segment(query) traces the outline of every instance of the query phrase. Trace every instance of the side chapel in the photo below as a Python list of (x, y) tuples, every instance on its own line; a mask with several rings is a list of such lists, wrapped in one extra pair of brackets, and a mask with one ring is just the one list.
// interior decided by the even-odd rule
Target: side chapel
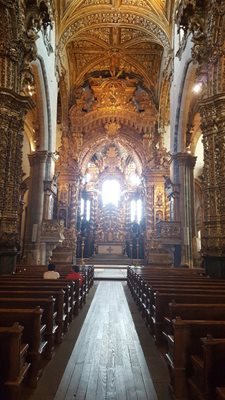
[(93, 263), (100, 259), (149, 265), (168, 264), (177, 267), (185, 263), (191, 268), (199, 267), (204, 262), (209, 275), (225, 277), (225, 0), (0, 0), (0, 189), (0, 273), (11, 273), (17, 264), (30, 265), (47, 264), (49, 256), (58, 263), (86, 262)]

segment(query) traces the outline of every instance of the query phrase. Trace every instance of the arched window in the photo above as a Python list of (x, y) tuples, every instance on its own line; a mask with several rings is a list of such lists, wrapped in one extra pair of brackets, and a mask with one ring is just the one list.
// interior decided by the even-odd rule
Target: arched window
[(88, 199), (81, 198), (80, 209), (80, 216), (81, 220), (85, 219), (86, 221), (90, 221), (91, 207), (91, 201)]
[(143, 207), (142, 200), (140, 199), (132, 199), (130, 205), (130, 221), (133, 222), (137, 222), (139, 224), (142, 218), (143, 212)]

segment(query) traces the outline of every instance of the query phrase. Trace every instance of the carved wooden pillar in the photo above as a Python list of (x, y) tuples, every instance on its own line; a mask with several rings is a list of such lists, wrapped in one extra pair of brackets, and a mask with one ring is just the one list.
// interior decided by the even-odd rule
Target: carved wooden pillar
[(58, 183), (58, 219), (61, 219), (61, 216), (65, 215), (64, 225), (65, 229), (64, 233), (65, 235), (65, 239), (61, 247), (58, 250), (57, 257), (62, 259), (62, 260), (74, 263), (76, 262), (77, 231), (77, 218), (78, 200), (80, 185), (80, 173), (76, 164), (71, 169), (67, 168), (63, 171), (61, 171), (59, 176)]
[(201, 46), (195, 46), (195, 54), (204, 56), (196, 59), (200, 63), (199, 71), (207, 72), (206, 77), (206, 84), (204, 90), (204, 97), (200, 104), (200, 112), (202, 120), (202, 127), (204, 152), (203, 183), (203, 194), (204, 216), (202, 238), (202, 248), (204, 256), (206, 271), (212, 276), (225, 277), (225, 204), (224, 200), (225, 190), (225, 129), (225, 78), (224, 74), (225, 66), (224, 48), (225, 40), (225, 0), (210, 0), (208, 3), (209, 11), (205, 19), (205, 36)]
[(20, 188), (22, 173), (22, 153), (23, 133), (24, 117), (29, 105), (29, 99), (23, 97), (7, 90), (0, 89), (0, 150), (1, 154), (0, 167), (0, 266), (1, 272), (8, 272), (12, 271), (15, 265), (17, 249), (19, 247), (18, 226), (18, 216), (20, 205)]
[(202, 249), (204, 254), (206, 267), (209, 274), (222, 277), (225, 277), (225, 132), (224, 128), (225, 124), (225, 94), (221, 94), (208, 99), (203, 100), (201, 110), (204, 153), (203, 182), (203, 194), (204, 216), (202, 238)]
[(145, 208), (146, 222), (145, 243), (145, 258), (148, 264), (149, 260), (149, 254), (151, 250), (151, 248), (154, 232), (154, 214), (153, 210), (154, 202), (154, 190), (153, 183), (150, 178), (150, 174), (146, 174), (145, 178), (146, 180), (146, 199)]
[(177, 185), (179, 182), (180, 191), (179, 195), (180, 203), (180, 218), (182, 230), (182, 245), (181, 264), (187, 264), (191, 267), (193, 267), (193, 248), (192, 242), (195, 235), (194, 214), (194, 182), (193, 171), (196, 161), (196, 157), (194, 157), (190, 154), (186, 153), (178, 153), (173, 157), (177, 172), (176, 177), (178, 180)]
[(32, 53), (24, 33), (23, 7), (21, 6), (19, 1), (13, 0), (5, 1), (1, 0), (0, 3), (0, 107), (0, 149), (1, 153), (0, 168), (0, 273), (8, 272), (12, 272), (15, 266), (17, 252), (19, 247), (18, 226), (18, 216), (20, 204), (19, 188), (20, 188), (22, 172), (22, 154), (23, 134), (24, 118), (27, 111), (33, 105), (29, 97), (21, 95), (25, 68), (25, 47), (28, 54), (32, 57)]

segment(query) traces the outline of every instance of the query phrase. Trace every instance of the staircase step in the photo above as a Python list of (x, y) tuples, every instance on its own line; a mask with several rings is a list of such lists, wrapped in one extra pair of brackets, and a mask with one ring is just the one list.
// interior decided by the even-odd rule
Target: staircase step
[(143, 265), (144, 260), (140, 259), (136, 260), (133, 260), (124, 255), (116, 255), (110, 254), (112, 255), (105, 254), (107, 255), (99, 254), (84, 260), (86, 264), (99, 265), (123, 265), (127, 266), (129, 265), (133, 265), (134, 263), (139, 265)]

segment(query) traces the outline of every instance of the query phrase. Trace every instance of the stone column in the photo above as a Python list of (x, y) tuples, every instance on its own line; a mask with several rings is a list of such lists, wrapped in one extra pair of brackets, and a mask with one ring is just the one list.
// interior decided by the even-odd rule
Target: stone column
[(202, 237), (202, 248), (205, 260), (205, 265), (208, 272), (211, 276), (225, 277), (225, 129), (225, 94), (220, 94), (207, 99), (203, 100), (201, 109), (204, 156), (203, 179), (203, 199), (204, 213)]
[(24, 254), (26, 262), (30, 264), (37, 264), (41, 262), (40, 247), (40, 243), (41, 225), (43, 217), (44, 205), (44, 185), (46, 169), (46, 164), (48, 153), (45, 149), (42, 151), (37, 151), (29, 155), (30, 169), (30, 186), (28, 198), (27, 223), (25, 237)]
[(175, 164), (175, 168), (177, 172), (174, 177), (178, 180), (175, 184), (179, 184), (179, 188), (180, 212), (179, 211), (181, 224), (182, 238), (181, 261), (182, 264), (187, 264), (191, 267), (193, 267), (193, 248), (192, 242), (195, 235), (194, 208), (194, 178), (193, 171), (196, 161), (196, 157), (194, 157), (190, 154), (186, 153), (177, 153), (173, 158)]
[(19, 95), (7, 89), (0, 89), (0, 151), (1, 155), (0, 160), (0, 273), (8, 273), (12, 272), (15, 266), (17, 251), (19, 247), (18, 222), (18, 217), (20, 209), (20, 188), (22, 173), (22, 153), (23, 133), (24, 117), (27, 110), (31, 105), (30, 99)]

